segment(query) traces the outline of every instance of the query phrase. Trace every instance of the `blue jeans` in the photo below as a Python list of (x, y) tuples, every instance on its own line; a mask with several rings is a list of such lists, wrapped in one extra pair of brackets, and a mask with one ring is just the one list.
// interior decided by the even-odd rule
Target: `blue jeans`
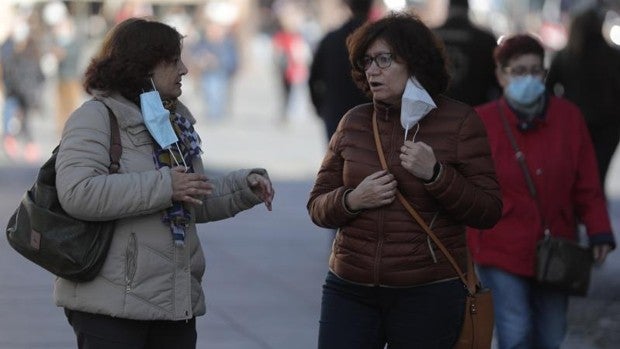
[(459, 334), (463, 320), (466, 289), (460, 280), (453, 280), (415, 287), (401, 288), (374, 287), (354, 284), (339, 278), (330, 272), (327, 276), (323, 289), (318, 349), (383, 349), (387, 343), (389, 349), (432, 349), (451, 349)]
[(3, 114), (3, 118), (2, 122), (3, 132), (4, 135), (13, 135), (11, 129), (11, 122), (17, 115), (18, 110), (21, 108), (19, 101), (16, 97), (7, 96), (4, 103)]
[(539, 287), (533, 279), (520, 276), (492, 267), (477, 266), (478, 275), (483, 284), (492, 290), (493, 295), (496, 337), (499, 349), (559, 349), (566, 333), (567, 321), (568, 296), (563, 293)]
[(203, 97), (207, 107), (207, 113), (209, 118), (215, 121), (216, 120), (220, 121), (227, 117), (226, 113), (229, 101), (229, 76), (224, 72), (210, 72), (212, 73), (203, 74), (202, 79)]

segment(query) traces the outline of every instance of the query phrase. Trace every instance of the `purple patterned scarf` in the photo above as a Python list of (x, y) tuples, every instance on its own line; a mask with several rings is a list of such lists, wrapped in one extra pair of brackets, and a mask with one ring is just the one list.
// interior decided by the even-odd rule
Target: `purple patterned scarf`
[[(164, 101), (164, 107), (170, 111), (170, 117), (173, 128), (180, 141), (168, 149), (161, 149), (158, 144), (154, 142), (155, 149), (153, 154), (154, 162), (158, 169), (166, 166), (171, 168), (175, 166), (177, 162), (180, 164), (186, 164), (188, 169), (187, 172), (194, 172), (192, 159), (200, 155), (202, 151), (200, 147), (201, 143), (201, 139), (188, 119), (176, 112), (176, 101)], [(162, 217), (162, 222), (169, 225), (175, 245), (184, 246), (185, 230), (191, 220), (190, 212), (184, 206), (182, 202), (177, 201), (173, 201), (172, 206), (166, 209)]]

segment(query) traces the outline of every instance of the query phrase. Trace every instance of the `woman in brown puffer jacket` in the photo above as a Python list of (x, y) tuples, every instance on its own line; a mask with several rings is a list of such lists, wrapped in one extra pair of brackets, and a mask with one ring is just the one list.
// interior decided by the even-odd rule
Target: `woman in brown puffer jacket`
[[(416, 17), (404, 14), (395, 14), (361, 27), (347, 41), (355, 82), (373, 98), (373, 103), (357, 106), (346, 113), (329, 145), (308, 202), (308, 209), (313, 221), (321, 227), (339, 229), (333, 244), (323, 295), (318, 348), (383, 348), (386, 343), (392, 348), (452, 348), (461, 328), (466, 291), (451, 265), (394, 195), (398, 189), (418, 212), (455, 258), (462, 269), (466, 270), (465, 226), (485, 228), (493, 226), (501, 216), (502, 202), (484, 126), (471, 107), (443, 96), (449, 79), (442, 47), (429, 29)], [(382, 170), (373, 133), (373, 114), (376, 118), (378, 132), (388, 169)]]

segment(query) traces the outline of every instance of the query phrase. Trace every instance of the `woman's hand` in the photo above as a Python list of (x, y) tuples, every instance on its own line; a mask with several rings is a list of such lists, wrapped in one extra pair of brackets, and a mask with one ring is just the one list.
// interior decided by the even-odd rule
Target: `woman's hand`
[(363, 180), (353, 191), (349, 192), (345, 199), (345, 203), (348, 209), (352, 211), (356, 211), (369, 208), (373, 208), (383, 206), (392, 203), (396, 196), (396, 191), (397, 183), (393, 175), (389, 173), (385, 170), (381, 170), (370, 175)]
[(172, 200), (177, 201), (186, 202), (191, 204), (202, 205), (202, 197), (211, 194), (213, 186), (205, 175), (194, 173), (186, 173), (185, 167), (179, 166), (171, 168), (172, 185), (173, 193)]
[(247, 181), (249, 186), (252, 190), (254, 194), (262, 200), (269, 211), (272, 211), (272, 202), (275, 194), (271, 182), (268, 178), (257, 173), (252, 173), (247, 176)]
[(608, 244), (604, 244), (600, 245), (595, 245), (592, 247), (594, 260), (596, 264), (600, 265), (601, 264), (605, 261), (607, 255), (611, 250), (611, 246)]
[(401, 148), (401, 152), (400, 156), (401, 164), (406, 170), (415, 176), (426, 181), (431, 179), (433, 176), (433, 169), (437, 161), (432, 148), (423, 142), (418, 142), (406, 141)]

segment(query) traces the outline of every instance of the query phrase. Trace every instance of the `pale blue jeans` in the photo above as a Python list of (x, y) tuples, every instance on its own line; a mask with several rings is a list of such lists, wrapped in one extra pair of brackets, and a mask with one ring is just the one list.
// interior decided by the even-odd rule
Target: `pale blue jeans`
[(484, 286), (492, 290), (494, 306), (495, 326), (495, 335), (499, 349), (559, 349), (566, 334), (567, 322), (568, 296), (563, 293), (542, 288), (531, 278), (519, 276), (494, 267), (477, 266), (478, 275)]

